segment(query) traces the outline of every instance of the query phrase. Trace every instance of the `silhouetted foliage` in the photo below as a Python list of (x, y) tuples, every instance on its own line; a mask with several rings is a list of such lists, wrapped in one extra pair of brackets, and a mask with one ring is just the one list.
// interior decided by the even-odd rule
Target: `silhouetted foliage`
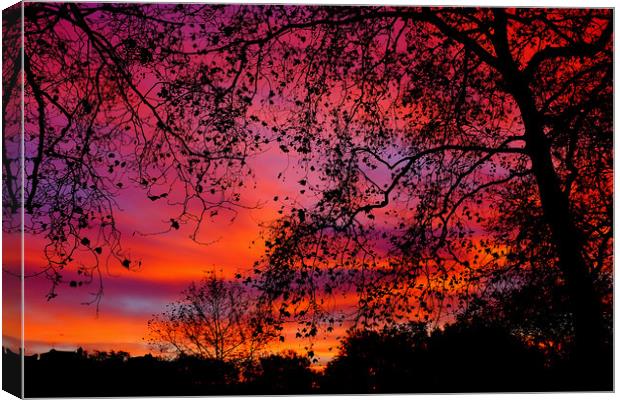
[[(236, 365), (227, 361), (189, 356), (181, 356), (173, 360), (162, 359), (151, 355), (132, 357), (125, 353), (105, 352), (88, 353), (79, 349), (75, 351), (55, 351), (26, 357), (26, 397), (41, 397), (76, 396), (84, 397), (95, 396), (138, 396), (244, 394), (259, 393), (272, 394), (295, 393), (309, 393), (311, 389), (310, 384), (318, 380), (309, 368), (309, 361), (293, 353), (282, 355), (271, 355), (260, 360), (261, 367), (251, 379), (240, 380), (240, 371)], [(4, 353), (3, 361), (7, 361), (10, 356)], [(285, 376), (292, 379), (290, 381), (282, 380)]]
[[(584, 377), (581, 370), (566, 360), (558, 360), (552, 364), (547, 363), (544, 350), (526, 343), (524, 339), (499, 326), (487, 323), (460, 322), (429, 332), (424, 325), (399, 327), (381, 331), (353, 331), (343, 342), (339, 355), (327, 365), (320, 389), (326, 393), (457, 392), (579, 390), (610, 390), (614, 382), (610, 373), (600, 376), (598, 372), (611, 370), (609, 365)], [(600, 358), (598, 362), (608, 362)]]
[[(27, 231), (48, 238), (46, 272), (54, 284), (48, 297), (55, 297), (63, 268), (76, 267), (88, 282), (99, 275), (100, 260), (113, 260), (126, 269), (136, 265), (121, 248), (120, 233), (114, 217), (114, 197), (129, 181), (144, 189), (147, 198), (179, 207), (166, 224), (170, 231), (191, 223), (193, 239), (198, 240), (202, 223), (222, 210), (242, 206), (239, 188), (248, 184), (247, 157), (268, 147), (296, 159), (300, 199), (282, 200), (281, 216), (265, 233), (266, 254), (247, 278), (262, 294), (262, 302), (277, 312), (276, 329), (287, 321), (298, 321), (300, 337), (316, 337), (322, 325), (331, 330), (338, 319), (328, 308), (324, 299), (351, 291), (357, 296), (356, 323), (361, 329), (375, 331), (409, 321), (435, 322), (458, 315), (492, 291), (505, 307), (532, 317), (533, 309), (524, 307), (524, 295), (534, 289), (538, 299), (557, 295), (559, 307), (535, 321), (538, 337), (568, 336), (575, 364), (589, 372), (608, 351), (612, 299), (613, 131), (612, 104), (613, 12), (608, 9), (262, 6), (27, 3), (25, 12), (26, 172)], [(20, 187), (15, 177), (16, 159), (3, 163), (6, 204)], [(518, 357), (511, 343), (488, 331), (479, 331), (508, 353)], [(75, 264), (76, 250), (86, 250), (93, 260)], [(536, 274), (543, 276), (537, 289), (527, 286)], [(175, 195), (174, 184), (184, 189)]]
[(311, 363), (309, 358), (301, 356), (291, 351), (278, 354), (272, 354), (261, 357), (258, 362), (252, 373), (247, 379), (250, 383), (251, 387), (250, 392), (257, 394), (298, 394), (311, 393), (319, 388), (314, 385), (317, 381), (315, 375), (310, 368)]
[[(227, 59), (192, 55), (191, 44), (208, 40), (223, 8), (219, 6), (206, 6), (76, 3), (29, 3), (24, 5), (24, 23), (25, 187), (21, 188), (20, 161), (17, 152), (10, 157), (3, 157), (4, 213), (16, 213), (23, 188), (26, 232), (46, 239), (47, 243), (43, 251), (48, 263), (42, 272), (53, 282), (47, 298), (54, 298), (64, 270), (75, 269), (81, 276), (77, 284), (99, 283), (93, 302), (98, 303), (103, 292), (101, 268), (120, 267), (134, 270), (141, 264), (121, 244), (121, 230), (115, 218), (117, 207), (115, 199), (125, 188), (142, 188), (146, 199), (170, 204), (171, 219), (162, 222), (168, 231), (190, 223), (190, 238), (203, 243), (202, 223), (224, 211), (234, 216), (235, 208), (248, 206), (241, 203), (239, 190), (252, 179), (244, 158), (257, 151), (263, 138), (249, 133), (251, 127), (242, 119), (249, 105), (246, 96), (234, 88), (235, 77), (226, 68)], [(4, 105), (21, 98), (16, 79), (22, 67), (16, 55), (5, 69)], [(10, 124), (20, 119), (19, 108), (13, 106), (11, 114), (3, 113), (3, 144), (19, 139), (17, 124)], [(21, 7), (8, 11), (5, 20), (22, 13)], [(20, 227), (6, 224), (6, 231)]]
[(527, 283), (518, 287), (508, 286), (481, 296), (471, 304), (467, 311), (457, 317), (459, 323), (477, 326), (491, 326), (511, 334), (530, 346), (537, 348), (544, 355), (545, 365), (565, 374), (562, 380), (558, 379), (560, 374), (555, 375), (555, 387), (559, 389), (569, 382), (574, 389), (585, 388), (600, 388), (609, 387), (613, 381), (613, 330), (611, 325), (612, 319), (609, 313), (605, 320), (605, 334), (600, 345), (602, 350), (593, 363), (585, 370), (581, 364), (582, 360), (575, 354), (574, 327), (566, 285), (557, 281), (557, 276), (541, 269), (529, 272)]
[[(611, 390), (613, 386), (612, 374), (601, 376), (593, 373), (581, 376), (582, 372), (569, 362), (560, 360), (550, 365), (546, 362), (544, 350), (528, 344), (502, 327), (479, 323), (460, 322), (430, 331), (424, 324), (401, 325), (379, 331), (355, 330), (343, 339), (340, 352), (320, 374), (311, 370), (309, 358), (290, 352), (265, 355), (243, 371), (233, 362), (182, 355), (175, 359), (164, 359), (151, 356), (132, 357), (122, 352), (97, 352), (89, 354), (79, 349), (75, 352), (57, 351), (26, 357), (26, 397), (91, 396), (268, 394), (355, 393), (409, 393), (549, 391), (584, 390), (590, 391)], [(3, 361), (8, 362), (12, 354), (5, 351)]]
[(22, 370), (21, 353), (15, 353), (8, 348), (2, 346), (2, 390), (3, 390), (17, 397), (22, 397)]
[[(298, 153), (306, 177), (299, 181), (300, 193), (314, 192), (320, 199), (310, 206), (296, 204), (267, 232), (265, 260), (257, 266), (260, 273), (255, 282), (269, 300), (279, 304), (283, 320), (299, 319), (307, 336), (316, 335), (318, 323), (332, 324), (323, 302), (326, 296), (354, 287), (359, 297), (358, 321), (368, 328), (410, 320), (438, 320), (453, 310), (462, 310), (483, 291), (498, 285), (519, 287), (527, 281), (527, 271), (544, 268), (565, 286), (576, 351), (586, 369), (604, 352), (605, 312), (611, 300), (612, 224), (612, 26), (610, 10), (582, 10), (419, 8), (249, 8), (232, 30), (231, 44), (244, 43), (243, 56), (258, 59), (266, 48), (283, 61), (270, 65), (271, 81), (280, 82), (270, 99), (282, 110), (284, 103), (291, 109), (271, 125), (280, 135), (282, 148)], [(276, 20), (276, 25), (250, 35), (241, 28)], [(304, 88), (291, 83), (304, 81)]]
[(343, 340), (339, 355), (328, 364), (323, 383), (323, 388), (326, 392), (345, 393), (371, 393), (425, 391), (429, 387), (428, 375), (434, 364), (427, 351), (428, 337), (425, 324), (412, 324), (407, 326), (395, 327), (379, 331), (357, 330), (350, 333), (348, 337)]
[[(433, 371), (440, 372), (432, 378), (435, 387), (444, 386), (444, 391), (541, 391), (551, 383), (550, 377), (545, 376), (544, 361), (543, 354), (538, 349), (529, 347), (503, 329), (491, 326), (479, 325), (453, 325), (440, 332), (434, 331), (430, 338), (429, 350), (434, 366)], [(444, 382), (443, 376), (451, 376), (448, 382)]]
[(149, 355), (137, 357), (131, 357), (127, 354), (99, 352), (91, 355), (79, 350), (75, 352), (59, 351), (53, 350), (47, 353), (26, 357), (26, 396), (40, 397), (75, 396), (114, 396), (197, 395), (235, 393), (238, 382), (238, 372), (233, 364), (213, 359), (199, 359), (191, 357), (182, 357), (173, 361), (160, 359)]

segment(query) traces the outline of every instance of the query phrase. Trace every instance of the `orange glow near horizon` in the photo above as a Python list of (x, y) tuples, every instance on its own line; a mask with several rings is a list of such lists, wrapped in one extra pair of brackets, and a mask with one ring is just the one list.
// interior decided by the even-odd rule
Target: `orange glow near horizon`
[[(157, 234), (143, 234), (161, 231), (172, 212), (170, 208), (150, 201), (141, 190), (130, 190), (118, 198), (121, 210), (117, 215), (117, 222), (123, 230), (125, 248), (136, 259), (141, 261), (141, 268), (128, 270), (122, 268), (118, 262), (112, 262), (104, 269), (104, 296), (97, 311), (95, 305), (82, 304), (91, 301), (97, 282), (73, 289), (67, 284), (73, 275), (68, 271), (58, 289), (58, 297), (49, 301), (45, 298), (51, 283), (42, 276), (27, 278), (26, 283), (26, 307), (28, 311), (25, 321), (26, 354), (45, 352), (52, 348), (70, 350), (80, 347), (89, 351), (126, 351), (135, 356), (153, 352), (144, 339), (148, 335), (147, 322), (153, 315), (162, 311), (165, 305), (179, 299), (181, 291), (191, 283), (201, 280), (207, 272), (215, 271), (225, 279), (232, 279), (236, 274), (250, 272), (252, 265), (264, 252), (264, 245), (260, 237), (261, 225), (277, 219), (280, 203), (273, 201), (274, 193), (293, 198), (297, 189), (297, 179), (289, 177), (287, 182), (275, 178), (287, 160), (279, 160), (272, 154), (265, 154), (255, 160), (253, 168), (256, 174), (256, 189), (249, 190), (243, 200), (250, 204), (262, 204), (258, 209), (239, 209), (234, 221), (224, 217), (210, 221), (205, 226), (203, 240), (212, 242), (204, 246), (188, 238), (191, 227), (182, 225), (180, 230)], [(45, 243), (43, 238), (28, 236), (26, 240), (26, 274), (37, 274), (45, 264), (42, 249)], [(331, 334), (316, 341), (314, 351), (322, 363), (328, 361), (337, 351), (338, 337), (345, 334), (346, 326), (336, 326)], [(302, 354), (309, 343), (305, 340), (295, 339), (295, 327), (284, 332), (285, 342), (274, 341), (266, 350), (277, 352), (290, 349)], [(7, 327), (4, 332), (17, 332), (18, 337), (18, 326)], [(350, 300), (333, 299), (334, 304), (350, 303)], [(14, 263), (19, 260), (5, 259), (5, 263)], [(5, 337), (5, 342), (12, 342), (11, 337)]]

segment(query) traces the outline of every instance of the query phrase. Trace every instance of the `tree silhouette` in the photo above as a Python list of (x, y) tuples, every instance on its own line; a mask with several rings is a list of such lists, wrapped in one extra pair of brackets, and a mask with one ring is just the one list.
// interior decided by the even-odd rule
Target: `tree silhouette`
[[(213, 17), (219, 7), (165, 5), (30, 3), (24, 5), (24, 26), (23, 67), (14, 56), (3, 76), (6, 84), (4, 105), (21, 99), (15, 80), (22, 67), (24, 74), (25, 185), (24, 189), (25, 231), (48, 240), (43, 252), (49, 265), (38, 274), (45, 274), (53, 282), (48, 297), (54, 298), (64, 270), (71, 268), (81, 274), (81, 283), (100, 283), (94, 301), (98, 302), (103, 292), (101, 266), (133, 268), (139, 265), (122, 246), (121, 231), (115, 217), (117, 208), (116, 197), (127, 187), (140, 187), (151, 201), (171, 204), (170, 219), (162, 222), (172, 231), (190, 223), (192, 239), (202, 242), (202, 222), (214, 217), (223, 210), (233, 211), (246, 205), (240, 203), (239, 188), (249, 182), (244, 158), (255, 151), (259, 138), (246, 132), (247, 123), (239, 120), (248, 106), (246, 99), (226, 87), (233, 78), (223, 70), (214, 82), (198, 82), (202, 70), (216, 71), (221, 60), (186, 55), (187, 46), (203, 37), (214, 25)], [(20, 156), (3, 157), (4, 213), (16, 213), (20, 205)], [(7, 129), (13, 119), (18, 120), (19, 111), (16, 107), (12, 116), (3, 111), (5, 150), (7, 142), (20, 137)], [(6, 11), (6, 19), (18, 21), (22, 10), (18, 7)], [(5, 231), (19, 229), (19, 224), (6, 224)]]
[(268, 314), (244, 286), (235, 282), (228, 282), (212, 273), (198, 285), (192, 283), (185, 292), (182, 300), (168, 305), (166, 310), (149, 321), (149, 343), (160, 352), (179, 356), (230, 362), (241, 364), (252, 361), (274, 336), (273, 329), (267, 322)]
[(409, 324), (376, 331), (362, 330), (353, 330), (342, 340), (339, 354), (327, 365), (323, 387), (326, 392), (347, 393), (411, 392), (426, 391), (430, 389), (425, 370), (432, 370), (433, 365), (426, 352), (428, 345), (428, 336), (426, 324)]
[(316, 380), (314, 374), (310, 368), (311, 362), (309, 358), (301, 356), (290, 350), (277, 354), (272, 354), (266, 355), (260, 358), (253, 372), (245, 378), (250, 383), (252, 393), (259, 394), (280, 394), (311, 393), (317, 388), (312, 386)]
[(428, 327), (423, 324), (400, 325), (379, 331), (353, 330), (343, 339), (341, 349), (337, 357), (328, 364), (321, 389), (327, 392), (356, 393), (388, 393), (500, 391), (519, 390), (523, 391), (542, 390), (554, 387), (549, 378), (551, 370), (545, 369), (542, 353), (536, 348), (528, 346), (507, 331), (491, 324), (481, 325), (461, 321), (433, 331), (429, 335)]
[[(596, 362), (585, 370), (578, 364), (583, 361), (574, 355), (574, 325), (566, 286), (557, 284), (557, 275), (542, 269), (529, 271), (525, 275), (527, 282), (517, 287), (510, 285), (484, 294), (471, 303), (468, 309), (457, 317), (458, 324), (465, 326), (488, 327), (508, 333), (529, 348), (538, 350), (544, 357), (544, 363), (552, 372), (547, 386), (553, 390), (563, 387), (573, 390), (606, 390), (613, 380), (612, 374), (613, 357), (612, 320), (607, 313), (605, 320), (605, 333), (601, 347), (604, 351), (596, 357)], [(455, 337), (463, 333), (457, 329), (451, 333)]]
[[(257, 39), (239, 35), (232, 43), (244, 42), (258, 54), (265, 48), (279, 52), (283, 64), (272, 66), (276, 104), (291, 98), (291, 118), (277, 125), (285, 148), (309, 155), (305, 166), (308, 178), (299, 181), (303, 189), (315, 191), (320, 198), (311, 208), (298, 207), (276, 224), (266, 243), (268, 251), (257, 285), (284, 304), (283, 314), (292, 314), (297, 303), (309, 301), (317, 315), (321, 315), (320, 295), (354, 283), (360, 296), (360, 319), (366, 323), (412, 318), (432, 319), (450, 307), (462, 307), (489, 284), (501, 279), (503, 270), (546, 268), (559, 271), (557, 284), (566, 286), (574, 324), (576, 356), (586, 365), (593, 365), (604, 344), (603, 302), (609, 304), (612, 236), (611, 65), (612, 28), (610, 10), (463, 9), (443, 8), (297, 8), (290, 18), (276, 18), (288, 10), (266, 8), (263, 19), (280, 21)], [(304, 85), (288, 84), (284, 76)]]

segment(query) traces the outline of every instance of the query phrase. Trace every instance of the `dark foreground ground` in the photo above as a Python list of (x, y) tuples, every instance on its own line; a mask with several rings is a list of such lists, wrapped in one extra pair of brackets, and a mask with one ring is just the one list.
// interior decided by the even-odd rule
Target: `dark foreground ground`
[[(25, 358), (25, 393), (26, 397), (91, 396), (217, 395), (252, 394), (390, 393), (504, 392), (579, 391), (613, 391), (613, 363), (610, 349), (609, 357), (586, 368), (572, 364), (569, 360), (551, 360), (543, 352), (524, 345), (502, 332), (490, 329), (448, 331), (421, 337), (360, 333), (347, 339), (339, 356), (320, 373), (312, 371), (310, 359), (293, 353), (266, 356), (250, 364), (238, 365), (221, 361), (182, 357), (170, 362), (150, 356), (131, 357), (124, 352), (87, 354), (80, 350), (69, 352), (53, 351)], [(19, 355), (4, 348), (3, 355), (3, 370), (19, 367)]]

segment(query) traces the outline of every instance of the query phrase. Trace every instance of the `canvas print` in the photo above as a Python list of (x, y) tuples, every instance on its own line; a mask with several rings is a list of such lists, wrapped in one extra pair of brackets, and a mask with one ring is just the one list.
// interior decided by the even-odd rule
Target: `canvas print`
[(3, 10), (2, 174), (3, 260), (3, 389), (19, 397), (520, 392), (613, 391), (613, 10), (609, 8), (514, 8), (326, 5), (79, 2), (22, 2)]

